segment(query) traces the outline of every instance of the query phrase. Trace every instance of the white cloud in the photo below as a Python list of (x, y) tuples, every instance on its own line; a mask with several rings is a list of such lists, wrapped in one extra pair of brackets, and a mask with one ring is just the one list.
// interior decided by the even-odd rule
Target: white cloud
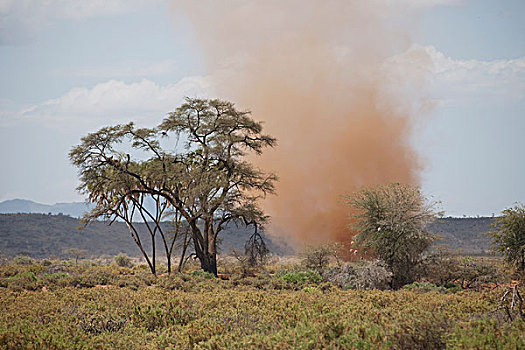
[(169, 3), (169, 0), (0, 0), (0, 44), (16, 44), (30, 40), (35, 33), (48, 24), (60, 19), (76, 20), (93, 17), (113, 16), (123, 14), (140, 12), (153, 7)]
[(443, 87), (451, 89), (451, 92), (462, 93), (466, 93), (472, 96), (483, 95), (487, 93), (521, 99), (523, 96), (525, 85), (525, 57), (514, 59), (503, 59), (487, 61), (475, 60), (457, 60), (446, 56), (431, 46), (425, 47), (415, 47), (414, 50), (424, 50), (432, 58), (433, 64), (433, 73), (436, 77), (437, 83)]
[(411, 93), (421, 93), (421, 89), (427, 87), (426, 94), (445, 105), (467, 105), (473, 103), (481, 104), (508, 103), (516, 103), (525, 99), (525, 57), (514, 59), (503, 59), (486, 61), (478, 60), (462, 60), (448, 57), (433, 46), (425, 46), (413, 45), (405, 52), (391, 58), (385, 62), (385, 70), (391, 81), (392, 89), (401, 86), (401, 90)]
[(146, 64), (139, 62), (131, 62), (127, 61), (112, 65), (100, 66), (89, 66), (66, 69), (61, 69), (56, 72), (61, 75), (80, 77), (112, 79), (118, 78), (139, 77), (147, 77), (165, 74), (173, 72), (176, 68), (176, 62), (173, 60), (165, 60), (163, 61)]
[(48, 126), (54, 126), (58, 128), (80, 128), (93, 127), (97, 128), (104, 125), (134, 121), (142, 125), (149, 126), (156, 125), (170, 111), (176, 108), (183, 100), (185, 96), (196, 97), (207, 96), (211, 87), (210, 79), (203, 77), (187, 77), (177, 83), (163, 86), (149, 80), (143, 80), (139, 82), (128, 84), (121, 81), (111, 80), (97, 85), (92, 88), (77, 87), (72, 89), (58, 98), (48, 100), (40, 104), (32, 106), (18, 113), (19, 121), (43, 122)]

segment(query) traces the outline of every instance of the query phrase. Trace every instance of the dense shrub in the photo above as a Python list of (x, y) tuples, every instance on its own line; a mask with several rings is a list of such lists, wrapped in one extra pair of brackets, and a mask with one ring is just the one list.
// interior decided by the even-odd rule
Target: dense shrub
[(303, 258), (302, 263), (307, 269), (315, 270), (321, 272), (327, 267), (330, 262), (331, 258), (337, 255), (337, 246), (333, 245), (321, 245), (323, 246), (313, 247), (311, 246), (306, 248), (302, 254)]
[(343, 288), (352, 289), (389, 289), (391, 281), (392, 275), (381, 262), (376, 260), (374, 261), (363, 261), (355, 263), (349, 263), (343, 264), (340, 268), (337, 267), (326, 270), (323, 274), (324, 279)]
[(185, 281), (181, 278), (178, 276), (166, 276), (164, 277), (159, 277), (156, 284), (158, 287), (163, 288), (167, 290), (183, 290), (185, 285)]
[(308, 271), (288, 272), (278, 276), (287, 282), (295, 284), (314, 283), (318, 283), (322, 282), (322, 277), (317, 271), (310, 270)]
[(42, 265), (45, 266), (50, 266), (54, 263), (51, 260), (47, 259), (43, 259), (41, 262)]
[(133, 267), (132, 259), (125, 254), (123, 253), (121, 253), (116, 256), (115, 256), (114, 260), (117, 265), (117, 266), (124, 267)]
[[(416, 293), (406, 290), (384, 292), (375, 290), (361, 291), (346, 291), (330, 288), (323, 291), (323, 284), (307, 284), (296, 290), (262, 290), (252, 286), (244, 285), (234, 288), (226, 281), (197, 279), (191, 276), (185, 283), (197, 283), (188, 291), (141, 287), (137, 291), (126, 288), (66, 288), (54, 293), (45, 292), (19, 293), (0, 288), (0, 302), (4, 311), (0, 315), (0, 348), (71, 348), (140, 349), (163, 348), (187, 349), (194, 348), (219, 349), (273, 348), (286, 349), (333, 349), (337, 348), (392, 349), (487, 348), (499, 349), (522, 348), (525, 344), (524, 322), (501, 323), (490, 316), (500, 297), (500, 293), (471, 293), (443, 294), (434, 292)], [(205, 283), (215, 287), (212, 293), (203, 293), (197, 288), (199, 283)], [(273, 279), (287, 283), (281, 277)]]
[(106, 285), (111, 284), (114, 280), (116, 276), (111, 270), (107, 269), (87, 269), (81, 273), (73, 275), (71, 283), (75, 286), (79, 288), (89, 288), (94, 287), (100, 285)]
[(516, 268), (517, 272), (525, 276), (525, 206), (522, 204), (516, 204), (514, 207), (504, 210), (501, 215), (495, 219), (494, 227), (494, 231), (488, 234), (494, 239), (492, 243), (495, 251), (503, 254), (505, 261)]
[(427, 258), (422, 266), (420, 273), (420, 279), (442, 286), (448, 283), (455, 283), (459, 285), (463, 288), (476, 288), (485, 283), (493, 283), (510, 282), (511, 275), (500, 272), (497, 258), (485, 258), (454, 255), (444, 252), (440, 252)]
[(435, 220), (434, 204), (426, 199), (419, 188), (411, 185), (396, 183), (389, 184), (363, 188), (347, 198), (349, 203), (356, 211), (354, 228), (358, 233), (354, 238), (357, 246), (381, 260), (392, 273), (391, 286), (396, 289), (416, 280), (418, 269), (425, 252), (436, 238), (429, 230), (428, 224)]
[(31, 265), (35, 262), (34, 261), (31, 257), (24, 255), (17, 255), (13, 260), (15, 264), (26, 265)]
[(392, 335), (393, 349), (419, 350), (445, 349), (446, 345), (446, 335), (450, 330), (450, 325), (452, 324), (452, 320), (446, 318), (446, 316), (439, 314), (428, 314), (427, 317), (417, 318), (411, 318), (407, 317), (401, 324), (400, 331)]
[(502, 282), (508, 278), (508, 276), (504, 276), (499, 273), (497, 267), (493, 263), (473, 258), (467, 256), (460, 258), (460, 264), (458, 280), (463, 288), (472, 288), (479, 287), (483, 283), (498, 282)]
[(8, 278), (7, 285), (10, 289), (19, 291), (24, 289), (33, 291), (39, 288), (38, 279), (35, 274), (29, 271), (25, 271)]
[[(396, 291), (362, 290), (343, 290), (328, 282), (319, 282), (321, 275), (312, 271), (286, 270), (275, 276), (263, 275), (224, 281), (196, 273), (152, 276), (147, 269), (105, 266), (62, 265), (56, 263), (47, 267), (36, 265), (0, 265), (0, 284), (8, 288), (0, 288), (0, 349), (152, 349), (163, 348), (248, 349), (252, 348), (305, 349), (436, 349), (441, 348), (520, 349), (525, 347), (525, 322), (515, 318), (512, 323), (494, 311), (499, 307), (503, 290), (450, 293), (457, 285), (451, 283), (440, 286), (420, 282)], [(370, 271), (376, 268), (373, 262), (362, 262), (345, 268), (348, 275), (357, 276), (355, 270)]]
[(45, 288), (52, 289), (58, 288), (60, 287), (73, 286), (73, 280), (70, 276), (69, 274), (62, 272), (57, 272), (55, 273), (46, 273), (42, 276), (41, 280), (43, 285), (47, 287)]

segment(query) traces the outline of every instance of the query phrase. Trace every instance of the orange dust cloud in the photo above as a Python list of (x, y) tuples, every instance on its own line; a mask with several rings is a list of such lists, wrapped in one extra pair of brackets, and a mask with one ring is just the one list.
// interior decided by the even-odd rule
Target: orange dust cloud
[(279, 235), (297, 247), (303, 244), (319, 244), (329, 241), (349, 239), (350, 234), (348, 227), (350, 212), (342, 196), (367, 185), (395, 182), (418, 184), (421, 163), (409, 143), (410, 133), (417, 110), (415, 101), (396, 90), (396, 80), (385, 65), (385, 60), (407, 49), (411, 44), (409, 35), (417, 14), (386, 0), (357, 1), (325, 0), (234, 0), (228, 1), (206, 0), (175, 0), (172, 9), (189, 19), (219, 96), (252, 110), (255, 119), (265, 121), (265, 130), (278, 139), (278, 147), (253, 160), (262, 168), (276, 172), (279, 177), (277, 195), (267, 199), (263, 205), (272, 218), (271, 234)]

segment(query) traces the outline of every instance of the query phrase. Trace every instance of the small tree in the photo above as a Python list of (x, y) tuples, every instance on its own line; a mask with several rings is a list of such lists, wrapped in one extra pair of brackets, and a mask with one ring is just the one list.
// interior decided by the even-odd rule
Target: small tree
[(348, 203), (360, 212), (356, 217), (355, 229), (359, 232), (355, 238), (357, 245), (364, 248), (365, 252), (375, 255), (386, 264), (387, 268), (392, 272), (392, 288), (398, 288), (405, 284), (413, 282), (416, 272), (416, 268), (422, 261), (423, 252), (429, 247), (435, 238), (427, 229), (427, 225), (434, 220), (435, 216), (432, 203), (428, 203), (419, 188), (409, 185), (395, 183), (387, 185), (365, 188), (351, 196), (347, 197)]
[(132, 259), (125, 254), (123, 253), (121, 253), (114, 257), (114, 260), (117, 265), (117, 266), (124, 267), (133, 267), (133, 264)]
[(253, 270), (257, 267), (260, 267), (266, 263), (270, 252), (256, 224), (254, 224), (255, 228), (254, 232), (246, 242), (244, 248), (244, 255), (234, 250), (233, 249), (232, 254), (237, 260), (242, 270), (243, 277), (249, 276), (253, 274)]
[(69, 248), (64, 250), (64, 253), (73, 256), (75, 259), (75, 264), (79, 264), (78, 263), (79, 258), (82, 258), (87, 256), (87, 250), (75, 248)]
[(307, 246), (302, 255), (303, 255), (303, 263), (306, 268), (316, 270), (321, 273), (329, 264), (332, 257), (336, 260), (339, 266), (339, 259), (338, 255), (341, 245), (337, 243), (332, 243), (319, 246)]
[(502, 216), (496, 218), (493, 226), (496, 230), (488, 234), (493, 237), (493, 249), (498, 252), (502, 252), (506, 262), (512, 265), (520, 272), (525, 272), (525, 207), (521, 204), (516, 204), (514, 207), (507, 209), (502, 212)]

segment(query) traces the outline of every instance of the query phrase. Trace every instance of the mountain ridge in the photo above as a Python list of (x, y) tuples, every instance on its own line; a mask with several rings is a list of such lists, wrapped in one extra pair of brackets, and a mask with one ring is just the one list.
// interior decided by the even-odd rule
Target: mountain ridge
[(14, 199), (7, 200), (0, 202), (0, 214), (21, 213), (46, 214), (50, 213), (55, 215), (60, 214), (66, 215), (77, 218), (81, 217), (86, 212), (90, 210), (94, 206), (86, 202), (60, 202), (53, 204), (44, 204), (25, 199), (14, 198)]

